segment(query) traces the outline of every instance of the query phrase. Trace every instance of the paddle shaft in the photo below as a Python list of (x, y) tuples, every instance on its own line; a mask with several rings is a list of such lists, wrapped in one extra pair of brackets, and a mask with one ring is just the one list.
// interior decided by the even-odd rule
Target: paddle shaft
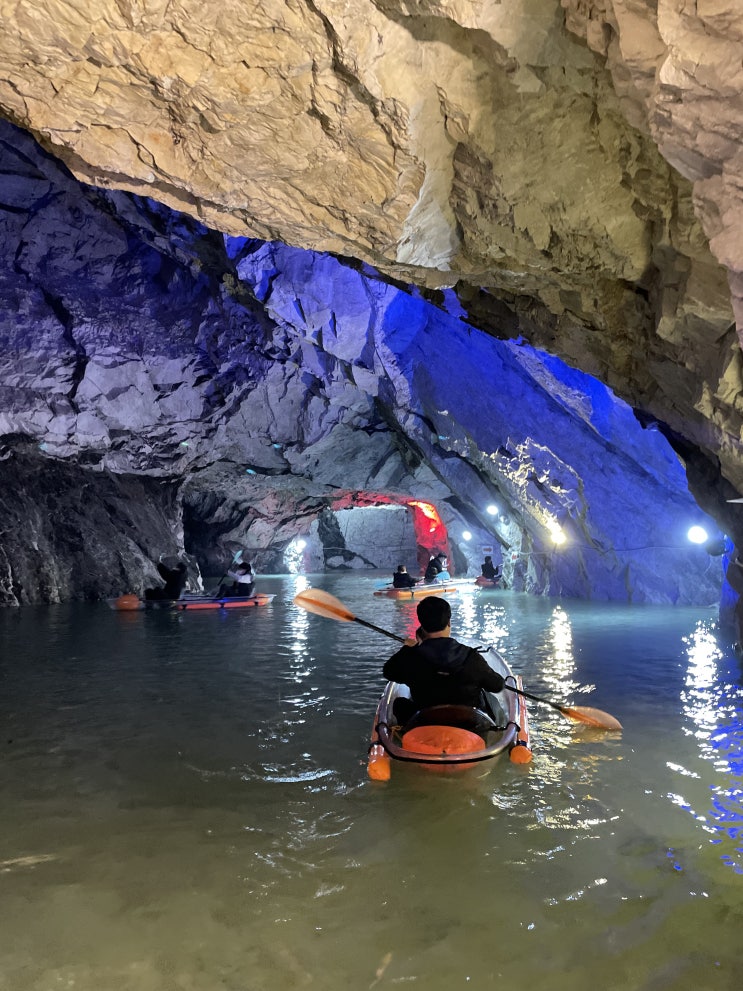
[[(572, 707), (562, 706), (550, 700), (538, 697), (509, 685), (505, 683), (504, 688), (514, 693), (536, 702), (540, 702), (548, 705), (563, 713), (565, 709), (569, 709)], [(369, 622), (354, 616), (354, 621), (364, 626), (399, 642), (404, 643), (405, 639), (389, 631), (379, 627)]]
[[(550, 706), (569, 718), (580, 718), (579, 714), (574, 712), (574, 707), (564, 706), (550, 700), (525, 692), (506, 683), (503, 687), (507, 690), (535, 702), (545, 704)], [(389, 631), (375, 625), (358, 617), (354, 616), (353, 621), (374, 631), (386, 636), (399, 642), (404, 643), (405, 639)]]
[[(355, 622), (380, 634), (404, 644), (406, 639), (356, 616), (339, 600), (330, 594), (322, 591), (309, 589), (297, 595), (294, 600), (296, 605), (326, 617), (344, 622)], [(605, 729), (621, 729), (621, 725), (612, 715), (593, 708), (561, 705), (548, 699), (533, 695), (505, 683), (504, 688), (511, 692), (538, 703), (546, 704), (558, 711), (567, 718)]]
[(353, 621), (363, 626), (388, 637), (401, 643), (405, 643), (405, 638), (399, 636), (389, 631), (383, 629), (369, 622), (354, 616)]
[(565, 710), (570, 710), (574, 707), (567, 706), (563, 706), (550, 700), (536, 696), (522, 690), (510, 686), (506, 683), (505, 688), (512, 692), (522, 696), (530, 700), (548, 705), (564, 714), (565, 714)]
[(233, 559), (228, 569), (220, 579), (215, 588), (214, 592), (212, 593), (212, 597), (216, 597), (223, 582), (228, 577), (229, 571), (235, 564), (237, 561), (238, 557), (242, 557), (242, 549), (233, 555)]

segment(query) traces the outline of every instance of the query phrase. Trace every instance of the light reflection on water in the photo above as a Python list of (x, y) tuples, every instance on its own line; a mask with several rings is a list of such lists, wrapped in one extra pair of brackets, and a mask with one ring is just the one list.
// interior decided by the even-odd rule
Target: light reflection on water
[[(737, 988), (740, 921), (742, 727), (740, 669), (708, 611), (620, 607), (534, 599), (511, 593), (475, 592), (452, 596), (455, 634), (467, 642), (496, 646), (524, 676), (527, 691), (558, 702), (594, 705), (618, 716), (626, 729), (610, 735), (571, 723), (548, 706), (530, 705), (534, 762), (528, 767), (503, 763), (454, 776), (401, 765), (385, 787), (366, 781), (364, 759), (384, 660), (398, 645), (354, 623), (333, 623), (292, 607), (292, 596), (308, 583), (301, 577), (260, 580), (277, 597), (272, 606), (229, 615), (114, 614), (104, 607), (76, 606), (0, 613), (2, 754), (0, 821), (0, 881), (4, 907), (0, 991), (46, 991), (50, 988), (212, 991), (315, 987), (328, 990), (417, 984), (436, 991), (507, 981), (546, 990)], [(415, 630), (415, 604), (372, 597), (378, 575), (316, 578), (359, 616), (400, 635)]]

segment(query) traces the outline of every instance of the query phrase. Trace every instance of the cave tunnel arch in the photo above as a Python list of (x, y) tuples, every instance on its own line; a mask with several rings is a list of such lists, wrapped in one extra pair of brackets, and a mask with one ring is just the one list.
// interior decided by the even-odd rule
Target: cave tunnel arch
[[(393, 570), (402, 563), (413, 573), (422, 573), (432, 555), (440, 552), (448, 558), (451, 575), (465, 576), (478, 566), (483, 555), (504, 542), (494, 526), (488, 530), (473, 525), (445, 500), (438, 502), (408, 494), (351, 490), (308, 502), (300, 499), (292, 505), (283, 505), (274, 520), (266, 520), (265, 506), (259, 507), (256, 500), (222, 501), (211, 498), (200, 504), (188, 499), (184, 503), (184, 541), (186, 550), (196, 558), (204, 575), (223, 571), (239, 550), (263, 573), (313, 573), (340, 570)], [(469, 544), (461, 534), (469, 536)]]

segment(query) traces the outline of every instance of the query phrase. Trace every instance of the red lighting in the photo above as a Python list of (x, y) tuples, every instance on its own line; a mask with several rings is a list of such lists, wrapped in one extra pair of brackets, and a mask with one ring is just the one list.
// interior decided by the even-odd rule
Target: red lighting
[(418, 501), (411, 501), (407, 504), (411, 507), (417, 508), (430, 522), (429, 533), (435, 533), (437, 529), (443, 525), (436, 508), (430, 503)]

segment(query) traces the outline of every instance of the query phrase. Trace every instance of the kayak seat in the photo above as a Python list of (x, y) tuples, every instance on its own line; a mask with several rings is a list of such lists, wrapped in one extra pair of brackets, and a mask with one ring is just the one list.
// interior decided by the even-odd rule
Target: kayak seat
[(495, 721), (486, 713), (465, 705), (445, 704), (430, 707), (418, 711), (405, 723), (404, 732), (408, 732), (412, 729), (423, 726), (440, 725), (450, 726), (465, 730), (482, 736), (491, 731), (495, 731), (499, 729)]

